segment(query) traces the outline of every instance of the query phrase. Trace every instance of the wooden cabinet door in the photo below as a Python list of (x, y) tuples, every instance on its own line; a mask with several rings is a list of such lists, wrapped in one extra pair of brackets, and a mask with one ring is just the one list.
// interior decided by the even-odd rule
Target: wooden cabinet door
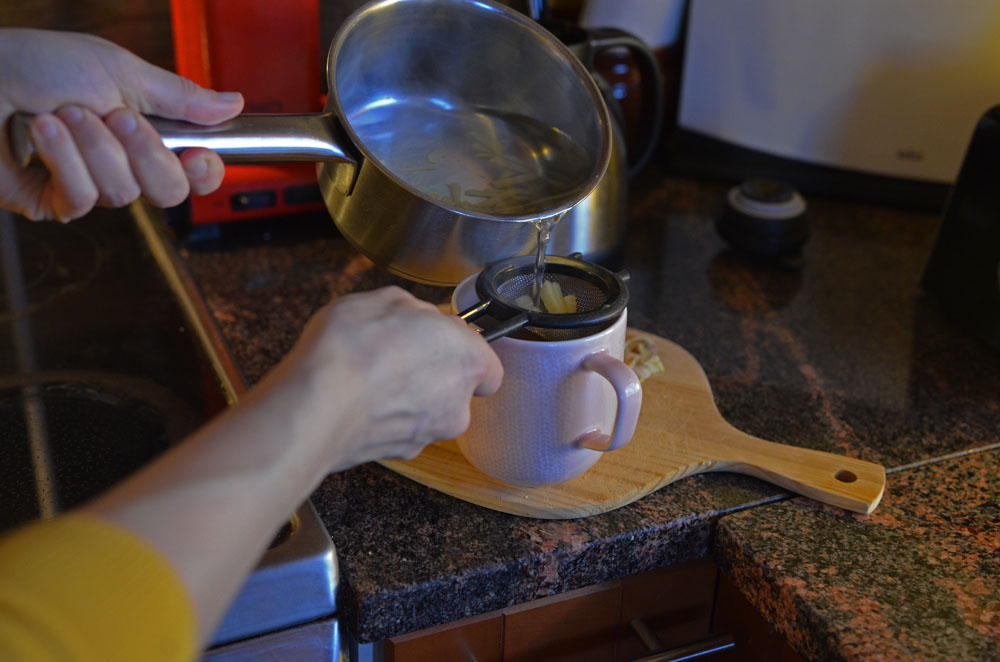
[(707, 636), (710, 628), (717, 573), (716, 565), (710, 560), (704, 559), (624, 578), (622, 586), (621, 615), (617, 638), (618, 646), (616, 659), (620, 662), (641, 658), (650, 652), (631, 626), (632, 619), (640, 618), (658, 640), (661, 648), (679, 646)]
[(717, 597), (716, 598), (713, 629), (717, 632), (727, 632), (732, 635), (736, 645), (735, 650), (712, 659), (721, 662), (803, 662), (801, 658), (780, 634), (773, 629), (727, 576), (723, 573), (719, 573)]
[(528, 603), (523, 606), (504, 610), (504, 662), (613, 662), (615, 646), (614, 640), (619, 606), (620, 582), (613, 582), (594, 586)]
[(384, 649), (384, 662), (502, 662), (501, 641), (503, 626), (502, 616), (497, 612), (487, 614), (397, 637), (387, 640)]
[(774, 631), (727, 577), (709, 560), (699, 560), (557, 595), (483, 615), (389, 639), (384, 646), (384, 662), (629, 662), (650, 653), (631, 626), (632, 619), (641, 618), (663, 648), (678, 647), (714, 633), (731, 633), (736, 643), (736, 650), (711, 658), (720, 662), (803, 662), (782, 636)]

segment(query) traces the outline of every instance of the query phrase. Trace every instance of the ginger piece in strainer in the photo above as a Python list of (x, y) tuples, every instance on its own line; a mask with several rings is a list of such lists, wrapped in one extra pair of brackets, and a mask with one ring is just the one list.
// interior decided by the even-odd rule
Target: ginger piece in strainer
[(546, 281), (542, 284), (541, 293), (541, 299), (548, 313), (559, 314), (573, 313), (577, 312), (576, 296), (572, 294), (567, 295), (563, 295), (561, 286), (555, 281)]

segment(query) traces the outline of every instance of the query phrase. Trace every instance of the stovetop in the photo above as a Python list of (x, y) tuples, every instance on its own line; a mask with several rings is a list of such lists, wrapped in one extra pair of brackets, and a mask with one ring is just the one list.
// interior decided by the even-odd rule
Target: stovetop
[(0, 223), (4, 286), (0, 294), (0, 438), (6, 461), (0, 464), (0, 484), (5, 485), (0, 527), (5, 529), (39, 516), (49, 516), (82, 503), (154, 457), (226, 406), (226, 396), (212, 380), (212, 368), (177, 304), (170, 291), (135, 224), (120, 214), (98, 213), (73, 224), (35, 223), (8, 215)]
[[(99, 210), (71, 224), (35, 223), (0, 211), (0, 450), (0, 532), (40, 517), (50, 517), (84, 502), (151, 460), (236, 400), (246, 387), (166, 233), (162, 215), (138, 203), (126, 211)], [(229, 641), (328, 615), (334, 611), (337, 576), (336, 558), (330, 538), (310, 505), (306, 502), (280, 531), (234, 605), (213, 641)]]

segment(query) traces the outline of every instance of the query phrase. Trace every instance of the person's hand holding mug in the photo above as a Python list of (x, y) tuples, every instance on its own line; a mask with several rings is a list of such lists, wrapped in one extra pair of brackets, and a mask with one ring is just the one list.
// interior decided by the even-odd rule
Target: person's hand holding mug
[(493, 394), (500, 386), (504, 369), (488, 343), (458, 318), (444, 315), (434, 306), (395, 286), (373, 291), (343, 296), (312, 318), (294, 350), (269, 379), (284, 386), (293, 385), (300, 401), (296, 403), (304, 438), (329, 439), (330, 471), (337, 471), (369, 461), (386, 458), (412, 459), (431, 441), (456, 438), (469, 426), (471, 396)]
[[(211, 91), (149, 63), (122, 48), (97, 37), (84, 34), (13, 28), (0, 30), (0, 59), (4, 64), (0, 84), (0, 205), (34, 220), (55, 219), (66, 222), (84, 215), (95, 206), (121, 207), (142, 196), (155, 205), (165, 208), (179, 204), (191, 193), (204, 194), (217, 189), (225, 172), (221, 159), (208, 149), (193, 148), (177, 156), (167, 149), (143, 113), (209, 125), (230, 119), (242, 111), (243, 99), (239, 93)], [(6, 128), (9, 117), (17, 111), (35, 114), (29, 130), (44, 167), (23, 168), (12, 159)]]

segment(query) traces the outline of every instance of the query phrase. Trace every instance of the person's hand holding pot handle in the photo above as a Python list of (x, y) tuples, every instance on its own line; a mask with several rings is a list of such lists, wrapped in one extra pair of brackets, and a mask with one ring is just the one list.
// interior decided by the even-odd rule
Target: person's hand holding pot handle
[(81, 217), (95, 206), (121, 207), (142, 196), (159, 207), (179, 205), (191, 192), (202, 195), (217, 189), (225, 172), (221, 159), (210, 150), (194, 148), (177, 155), (168, 150), (143, 115), (148, 114), (211, 125), (237, 116), (244, 106), (240, 93), (220, 93), (202, 88), (188, 80), (153, 65), (118, 46), (92, 35), (25, 29), (0, 29), (0, 59), (4, 68), (0, 83), (0, 127), (18, 110), (36, 115), (30, 124), (31, 137), (46, 168), (20, 168), (12, 158), (6, 129), (0, 135), (0, 205), (34, 220), (53, 219), (65, 221)]

